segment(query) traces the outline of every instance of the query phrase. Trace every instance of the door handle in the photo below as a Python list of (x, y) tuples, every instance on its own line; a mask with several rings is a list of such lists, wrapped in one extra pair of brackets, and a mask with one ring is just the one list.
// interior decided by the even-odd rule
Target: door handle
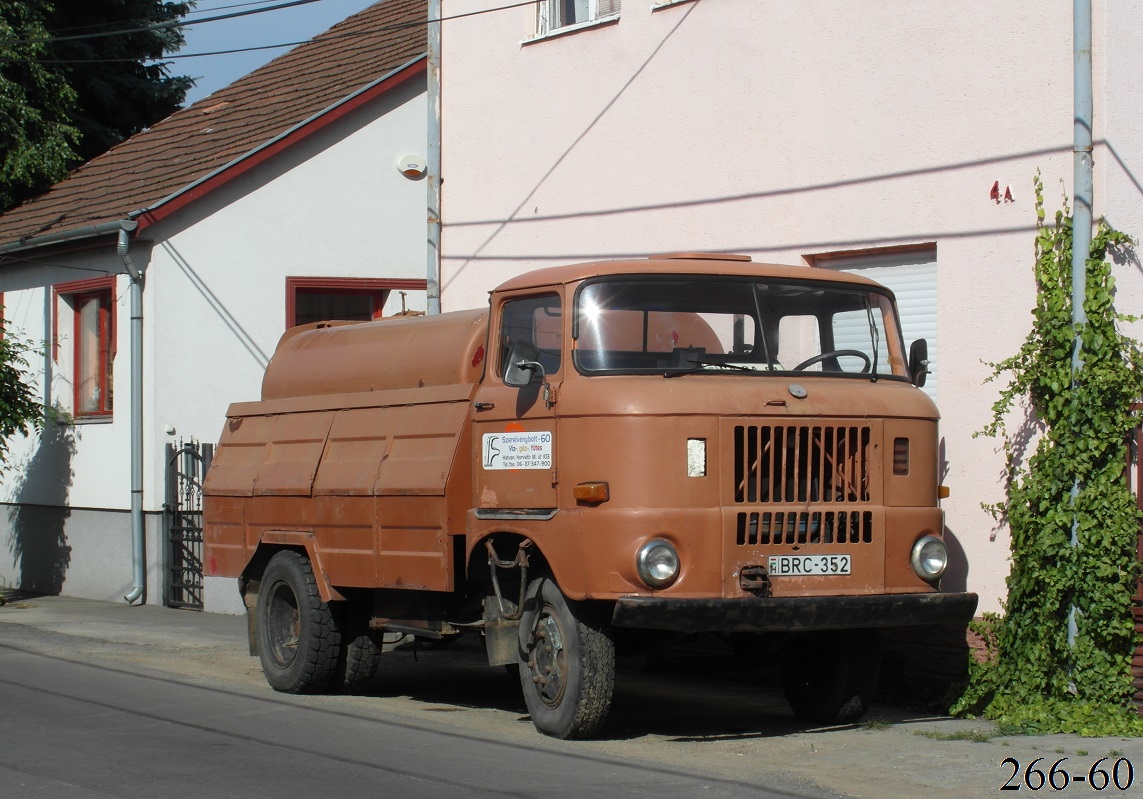
[(478, 401), (474, 403), (475, 410), (480, 411), (493, 409), (495, 407), (495, 403), (482, 401)]

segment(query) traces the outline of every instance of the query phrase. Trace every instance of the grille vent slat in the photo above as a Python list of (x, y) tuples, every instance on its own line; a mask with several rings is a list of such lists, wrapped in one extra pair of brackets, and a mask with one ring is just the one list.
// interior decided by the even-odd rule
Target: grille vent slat
[(872, 542), (873, 516), (872, 511), (758, 511), (738, 513), (736, 521), (736, 543), (741, 546), (792, 544), (867, 544)]
[(760, 426), (739, 425), (734, 427), (734, 502), (739, 503), (852, 503), (869, 501), (869, 459), (871, 432), (869, 426)]
[[(871, 544), (873, 536), (873, 512), (852, 506), (870, 502), (870, 479), (871, 427), (858, 425), (738, 425), (733, 428), (734, 503), (760, 505), (759, 509), (737, 513), (735, 538), (739, 546), (809, 544)], [(815, 509), (765, 509), (778, 504), (823, 506)]]

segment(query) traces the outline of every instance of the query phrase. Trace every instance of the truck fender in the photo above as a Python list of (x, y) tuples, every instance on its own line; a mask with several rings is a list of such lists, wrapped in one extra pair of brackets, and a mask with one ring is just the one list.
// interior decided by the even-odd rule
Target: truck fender
[[(293, 531), (266, 531), (260, 536), (259, 543), (250, 562), (261, 561), (263, 565), (269, 558), (269, 554), (279, 549), (290, 548), (303, 550), (311, 563), (321, 599), (327, 603), (334, 601), (342, 601), (346, 598), (331, 585), (323, 565), (315, 534), (311, 532)], [(250, 579), (253, 575), (243, 574), (244, 582)], [(248, 596), (246, 601), (247, 607), (251, 607), (251, 600)]]
[(467, 577), (470, 582), (484, 586), (490, 579), (490, 570), (486, 545), (491, 540), (501, 560), (512, 560), (521, 544), (526, 545), (528, 561), (527, 573), (532, 576), (542, 573), (548, 574), (559, 586), (560, 578), (556, 565), (551, 562), (534, 539), (516, 532), (501, 531), (471, 538), (472, 544), (468, 547), (467, 566)]

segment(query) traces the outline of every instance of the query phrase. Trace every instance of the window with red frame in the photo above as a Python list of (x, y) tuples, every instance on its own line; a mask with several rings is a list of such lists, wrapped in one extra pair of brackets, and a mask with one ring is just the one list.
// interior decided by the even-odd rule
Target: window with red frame
[(286, 282), (286, 326), (290, 327), (321, 321), (367, 321), (380, 318), (390, 291), (398, 289), (425, 290), (427, 281), (410, 279), (332, 278), (315, 278), (287, 277)]
[(66, 303), (72, 311), (73, 373), (73, 415), (78, 418), (94, 418), (112, 415), (113, 406), (113, 363), (115, 351), (114, 320), (114, 277), (55, 286), (56, 298)]

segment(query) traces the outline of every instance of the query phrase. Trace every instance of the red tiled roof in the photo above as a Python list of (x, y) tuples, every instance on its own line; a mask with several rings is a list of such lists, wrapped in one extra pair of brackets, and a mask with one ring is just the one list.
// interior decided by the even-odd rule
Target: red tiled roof
[(424, 55), (426, 47), (427, 0), (382, 0), (202, 100), (173, 114), (80, 167), (49, 190), (0, 216), (0, 245), (129, 218), (132, 213), (148, 209), (246, 155), (256, 151), (298, 125)]

